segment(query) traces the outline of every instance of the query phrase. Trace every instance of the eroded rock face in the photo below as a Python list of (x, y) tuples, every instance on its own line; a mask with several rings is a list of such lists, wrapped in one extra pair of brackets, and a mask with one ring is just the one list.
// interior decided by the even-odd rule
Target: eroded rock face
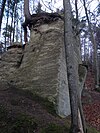
[(1, 81), (4, 80), (6, 81), (8, 77), (10, 77), (11, 74), (15, 73), (16, 69), (20, 66), (21, 61), (23, 57), (23, 52), (22, 48), (13, 48), (11, 49), (10, 49), (6, 52), (1, 55), (0, 62), (0, 79)]
[[(50, 99), (48, 100), (52, 102), (53, 102), (56, 108), (57, 113), (61, 116), (64, 117), (70, 114), (69, 94), (68, 90), (67, 75), (66, 69), (65, 56), (63, 40), (63, 22), (61, 21), (57, 21), (50, 24), (44, 24), (39, 26), (32, 29), (31, 30), (31, 35), (29, 45), (26, 46), (24, 53), (24, 57), (21, 65), (17, 73), (16, 74), (18, 78), (17, 79), (16, 84), (18, 87), (19, 88), (28, 89), (33, 93), (35, 93), (42, 97)], [(16, 80), (13, 76), (13, 80)]]
[[(68, 88), (67, 72), (65, 58), (65, 54), (64, 43), (63, 21), (59, 20), (54, 22), (50, 24), (43, 24), (31, 29), (31, 34), (30, 38), (29, 45), (26, 45), (24, 51), (20, 48), (12, 48), (7, 51), (2, 57), (0, 67), (2, 72), (0, 76), (1, 80), (6, 80), (9, 82), (11, 82), (19, 88), (22, 89), (29, 90), (33, 93), (45, 98), (48, 98), (48, 100), (54, 103), (57, 112), (59, 116), (64, 117), (68, 116), (70, 113), (69, 93)], [(80, 61), (79, 53), (78, 55), (77, 52), (73, 53), (73, 55), (75, 55), (76, 59), (76, 67)], [(77, 47), (76, 49), (75, 51), (77, 51)], [(20, 62), (19, 64), (17, 63)]]

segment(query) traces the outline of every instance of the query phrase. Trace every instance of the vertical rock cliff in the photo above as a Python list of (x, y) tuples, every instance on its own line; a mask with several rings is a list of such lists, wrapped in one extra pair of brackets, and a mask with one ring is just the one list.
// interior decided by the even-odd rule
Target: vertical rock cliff
[[(2, 55), (0, 62), (1, 62), (1, 65), (0, 65), (2, 73), (0, 76), (1, 81), (9, 82), (11, 84), (15, 85), (17, 88), (25, 90), (29, 90), (34, 94), (47, 99), (54, 104), (55, 109), (59, 116), (64, 117), (70, 115), (70, 104), (68, 87), (67, 72), (66, 64), (65, 59), (65, 52), (63, 40), (64, 40), (63, 22), (62, 20), (58, 20), (51, 23), (45, 23), (31, 27), (30, 36), (30, 40), (28, 44), (26, 45), (24, 50), (20, 47), (16, 47), (8, 49), (8, 51)], [(79, 47), (77, 46), (74, 53), (72, 53), (76, 58), (76, 67), (81, 62), (79, 50)]]

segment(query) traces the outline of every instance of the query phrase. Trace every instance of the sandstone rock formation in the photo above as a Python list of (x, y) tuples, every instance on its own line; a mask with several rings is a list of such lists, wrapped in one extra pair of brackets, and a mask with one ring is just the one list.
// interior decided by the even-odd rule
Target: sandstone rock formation
[[(44, 24), (38, 25), (32, 28), (31, 29), (30, 39), (29, 44), (26, 45), (24, 50), (20, 47), (21, 48), (17, 47), (8, 49), (8, 51), (2, 55), (0, 62), (0, 80), (3, 81), (8, 82), (13, 85), (17, 86), (17, 88), (26, 90), (30, 90), (32, 93), (44, 98), (47, 98), (49, 101), (54, 103), (56, 110), (59, 116), (64, 117), (68, 116), (70, 114), (70, 110), (69, 93), (68, 88), (67, 71), (65, 59), (65, 52), (63, 40), (64, 39), (63, 34), (63, 22), (62, 20), (58, 20), (49, 24)], [(75, 47), (75, 53), (71, 53), (76, 57), (76, 64), (78, 65), (81, 61), (79, 51), (79, 47)], [(80, 87), (82, 82), (84, 78), (84, 75), (83, 78), (80, 82)]]

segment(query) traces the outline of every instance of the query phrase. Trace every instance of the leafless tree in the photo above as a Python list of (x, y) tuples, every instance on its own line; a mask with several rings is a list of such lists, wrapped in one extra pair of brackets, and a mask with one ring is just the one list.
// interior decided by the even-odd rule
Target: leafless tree
[(70, 97), (71, 113), (71, 133), (78, 133), (78, 106), (77, 92), (78, 86), (78, 75), (75, 69), (76, 69), (75, 66), (76, 66), (75, 64), (74, 57), (72, 53), (74, 53), (73, 39), (72, 24), (72, 20), (71, 9), (70, 0), (63, 0), (64, 8), (64, 42), (65, 46), (66, 60), (68, 75), (68, 79), (69, 91)]
[(2, 3), (0, 13), (0, 33), (1, 31), (1, 27), (3, 15), (5, 6), (6, 0), (2, 0)]
[(90, 33), (92, 45), (93, 45), (93, 61), (94, 65), (92, 66), (94, 66), (95, 80), (95, 87), (98, 88), (99, 86), (99, 77), (98, 72), (99, 74), (98, 70), (98, 66), (97, 55), (97, 48), (95, 38), (91, 27), (91, 23), (89, 19), (88, 12), (86, 5), (86, 0), (83, 0), (84, 8), (87, 20)]

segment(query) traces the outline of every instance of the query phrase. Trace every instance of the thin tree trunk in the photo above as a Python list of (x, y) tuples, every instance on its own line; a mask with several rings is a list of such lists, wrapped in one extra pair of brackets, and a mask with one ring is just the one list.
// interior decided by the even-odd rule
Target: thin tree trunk
[(26, 21), (30, 21), (31, 19), (31, 15), (29, 9), (29, 0), (24, 0), (24, 13), (25, 19)]
[[(20, 38), (21, 44), (22, 42), (22, 22), (21, 24), (21, 29)], [(21, 17), (22, 15), (22, 3), (20, 9), (21, 7)]]
[(13, 43), (15, 39), (15, 30), (16, 18), (17, 14), (16, 16), (17, 4), (18, 3), (15, 3), (14, 14), (14, 24), (13, 37)]
[[(77, 97), (78, 95), (78, 109), (79, 107), (78, 112), (79, 126), (82, 133), (84, 133), (82, 132), (86, 133), (86, 125), (84, 116), (83, 111), (81, 100), (81, 93), (80, 95), (78, 91)], [(79, 33), (79, 24), (78, 14), (78, 10), (77, 3), (78, 5), (78, 0), (75, 0), (75, 4), (76, 16), (76, 29)], [(79, 43), (79, 48), (80, 46), (80, 34), (78, 34), (76, 37), (77, 43)], [(82, 88), (79, 89), (82, 90)]]
[[(15, 4), (15, 0), (13, 4), (12, 7), (13, 5), (12, 12), (11, 18), (12, 16), (11, 25), (11, 29), (15, 30), (13, 28), (14, 16), (14, 12)], [(13, 31), (11, 31), (10, 34), (10, 45), (12, 41), (12, 35)]]
[(81, 116), (80, 111), (78, 109), (78, 114), (79, 122), (79, 126), (81, 130), (80, 133), (84, 133), (83, 128), (83, 126)]
[[(79, 112), (78, 113), (79, 113), (79, 116), (81, 116), (79, 117), (79, 121), (81, 121), (82, 127), (80, 127), (81, 131), (83, 131), (84, 133), (87, 133), (87, 127), (86, 127), (85, 117), (84, 118), (83, 107), (82, 107), (82, 102), (81, 102), (81, 94), (78, 93), (78, 108), (79, 108)], [(80, 88), (82, 90), (82, 88)], [(80, 120), (81, 119), (81, 120)]]
[(18, 20), (17, 18), (16, 29), (16, 42), (18, 42)]
[[(11, 30), (13, 27), (13, 13), (12, 15), (11, 26)], [(11, 45), (11, 41), (12, 33), (12, 29), (10, 32), (10, 43)]]
[(84, 62), (86, 62), (86, 47), (85, 42), (85, 38), (83, 39), (84, 47)]
[(71, 9), (70, 0), (63, 0), (64, 8), (64, 37), (65, 51), (66, 59), (67, 69), (68, 77), (69, 93), (70, 97), (71, 113), (71, 133), (78, 133), (79, 128), (78, 123), (78, 104), (77, 93), (78, 95), (77, 90), (79, 89), (78, 82), (78, 70), (76, 70), (75, 58), (74, 57), (76, 56), (73, 56), (74, 52), (73, 38), (72, 27), (72, 20)]
[(98, 67), (97, 56), (97, 48), (95, 39), (92, 31), (91, 24), (89, 20), (88, 14), (86, 6), (86, 4), (85, 0), (83, 0), (85, 12), (88, 24), (91, 37), (91, 41), (93, 45), (93, 59), (94, 65), (95, 79), (95, 85), (98, 89), (99, 85), (98, 71)]
[(25, 23), (23, 24), (24, 34), (24, 40), (26, 44), (28, 42), (27, 35), (27, 25), (29, 21), (30, 23), (31, 19), (31, 15), (29, 9), (29, 0), (24, 0), (24, 9)]
[(19, 28), (18, 27), (18, 5), (16, 1), (16, 29), (15, 27), (16, 31), (16, 42), (18, 42), (19, 33), (18, 32)]
[(5, 6), (6, 0), (3, 0), (2, 3), (0, 13), (0, 35), (1, 33), (1, 27), (3, 15)]
[(76, 15), (76, 19), (78, 22), (78, 7), (77, 6), (78, 0), (75, 0), (75, 5)]
[[(7, 16), (6, 28), (5, 41), (5, 51), (7, 46), (6, 45), (6, 40), (7, 36), (6, 35), (8, 31), (8, 25), (9, 13), (9, 8), (10, 0), (8, 0), (7, 6), (8, 4)], [(7, 37), (9, 38), (9, 36)], [(9, 40), (10, 39), (8, 39), (8, 40)], [(9, 44), (9, 41), (8, 42)]]

